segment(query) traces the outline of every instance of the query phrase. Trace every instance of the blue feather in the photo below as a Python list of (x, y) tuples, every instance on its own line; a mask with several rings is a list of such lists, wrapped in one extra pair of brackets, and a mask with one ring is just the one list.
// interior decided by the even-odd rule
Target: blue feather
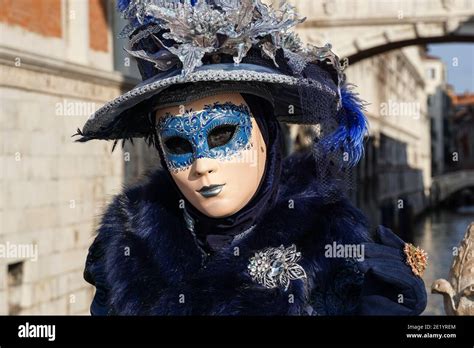
[(339, 121), (339, 126), (331, 136), (329, 141), (324, 143), (335, 145), (336, 148), (341, 148), (348, 158), (344, 162), (348, 164), (351, 167), (357, 164), (363, 156), (364, 150), (364, 138), (368, 131), (368, 123), (364, 111), (364, 102), (345, 84), (341, 89), (341, 95), (342, 109), (337, 113), (337, 118)]

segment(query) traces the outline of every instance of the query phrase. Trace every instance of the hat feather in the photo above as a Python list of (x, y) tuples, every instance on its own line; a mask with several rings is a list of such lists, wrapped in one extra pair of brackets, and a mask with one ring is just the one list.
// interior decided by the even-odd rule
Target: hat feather
[(331, 137), (331, 143), (335, 144), (343, 150), (344, 161), (351, 167), (357, 164), (364, 154), (364, 139), (366, 134), (368, 134), (368, 122), (364, 112), (365, 102), (360, 99), (357, 93), (353, 92), (349, 85), (346, 84), (341, 87), (341, 97), (342, 107), (337, 116), (339, 122), (339, 126)]

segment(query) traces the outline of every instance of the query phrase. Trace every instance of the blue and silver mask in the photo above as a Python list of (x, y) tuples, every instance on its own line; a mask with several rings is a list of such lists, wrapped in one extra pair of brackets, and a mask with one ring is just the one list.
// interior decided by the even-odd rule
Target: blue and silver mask
[(213, 105), (206, 105), (202, 111), (194, 112), (190, 110), (185, 112), (181, 117), (167, 113), (158, 123), (158, 129), (160, 141), (169, 170), (175, 172), (187, 169), (197, 158), (210, 158), (226, 160), (232, 158), (252, 146), (250, 141), (252, 128), (251, 116), (248, 107), (242, 104), (238, 106), (229, 102), (222, 104), (217, 102)]

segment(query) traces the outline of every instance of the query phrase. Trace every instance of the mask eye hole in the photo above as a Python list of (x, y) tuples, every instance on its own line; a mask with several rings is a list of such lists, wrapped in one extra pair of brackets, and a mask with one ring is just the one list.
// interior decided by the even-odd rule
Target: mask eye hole
[(182, 137), (175, 136), (169, 138), (164, 141), (164, 143), (168, 152), (172, 154), (183, 154), (192, 153), (192, 146), (190, 142)]
[(225, 145), (231, 140), (234, 135), (236, 131), (237, 127), (236, 125), (231, 125), (227, 124), (225, 125), (221, 125), (216, 127), (209, 133), (207, 141), (210, 149), (213, 148)]

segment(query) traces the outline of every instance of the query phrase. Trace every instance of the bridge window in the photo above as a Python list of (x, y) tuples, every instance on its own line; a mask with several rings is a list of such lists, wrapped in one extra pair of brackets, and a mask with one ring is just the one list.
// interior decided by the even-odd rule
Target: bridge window
[(428, 78), (433, 79), (437, 78), (436, 77), (436, 72), (435, 68), (428, 68), (427, 70), (427, 74)]

